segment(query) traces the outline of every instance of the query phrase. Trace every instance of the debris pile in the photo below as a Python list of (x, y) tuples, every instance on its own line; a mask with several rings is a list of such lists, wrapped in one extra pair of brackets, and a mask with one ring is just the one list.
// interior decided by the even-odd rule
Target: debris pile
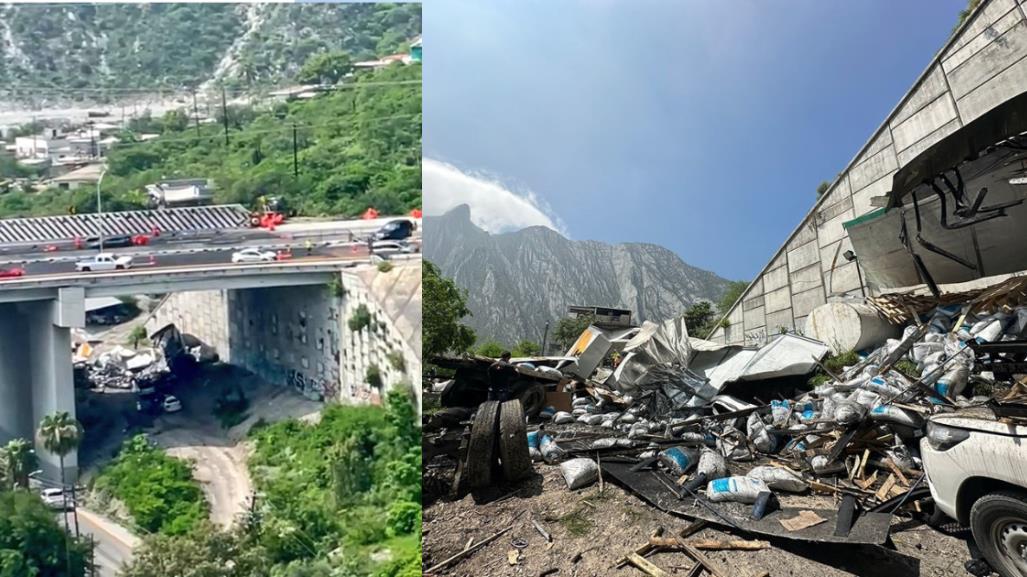
[(171, 372), (162, 353), (155, 349), (133, 350), (119, 346), (110, 350), (90, 356), (80, 354), (76, 355), (75, 366), (84, 369), (87, 381), (91, 387), (98, 388), (145, 389), (152, 387), (169, 376)]
[(76, 374), (82, 374), (82, 383), (93, 388), (115, 388), (145, 391), (150, 390), (165, 381), (194, 367), (197, 363), (216, 362), (219, 357), (214, 349), (189, 335), (180, 333), (172, 323), (154, 333), (150, 338), (155, 346), (137, 350), (127, 348), (119, 345), (102, 352), (96, 352), (88, 341), (81, 343), (74, 352), (72, 358)]
[[(614, 367), (598, 366), (587, 379), (568, 379), (575, 391), (569, 411), (542, 411), (532, 457), (553, 464), (561, 462), (571, 490), (596, 481), (586, 461), (660, 508), (751, 532), (822, 541), (882, 543), (887, 539), (891, 514), (927, 515), (918, 502), (929, 496), (918, 448), (930, 416), (969, 407), (1001, 406), (1011, 395), (1002, 395), (1027, 373), (1027, 281), (1021, 278), (932, 307), (902, 305), (899, 297), (883, 299), (895, 319), (905, 309), (909, 323), (899, 337), (852, 356), (850, 366), (829, 368), (824, 362), (830, 348), (824, 343), (793, 334), (780, 334), (761, 347), (727, 346), (688, 337), (680, 321), (642, 326), (619, 352), (622, 360)], [(826, 510), (810, 504), (816, 494), (832, 496)]]

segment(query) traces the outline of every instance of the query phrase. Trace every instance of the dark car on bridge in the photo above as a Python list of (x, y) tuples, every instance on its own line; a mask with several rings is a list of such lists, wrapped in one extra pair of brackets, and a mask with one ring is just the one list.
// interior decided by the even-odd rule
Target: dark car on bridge
[[(108, 248), (129, 247), (135, 244), (132, 237), (128, 235), (117, 235), (115, 236), (105, 237), (103, 240), (103, 247)], [(85, 247), (91, 249), (100, 248), (100, 241), (99, 237), (88, 237), (85, 242)]]
[(405, 240), (411, 236), (416, 227), (413, 221), (406, 219), (396, 219), (385, 224), (372, 235), (373, 240)]

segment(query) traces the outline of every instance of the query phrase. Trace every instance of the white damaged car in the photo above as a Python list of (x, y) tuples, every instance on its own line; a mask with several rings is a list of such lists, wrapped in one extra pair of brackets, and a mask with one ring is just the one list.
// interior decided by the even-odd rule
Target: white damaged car
[(928, 422), (926, 435), (921, 441), (921, 454), (933, 499), (941, 512), (970, 527), (976, 544), (992, 568), (1004, 577), (1027, 577), (1027, 420), (999, 419), (988, 407), (976, 407), (933, 416)]

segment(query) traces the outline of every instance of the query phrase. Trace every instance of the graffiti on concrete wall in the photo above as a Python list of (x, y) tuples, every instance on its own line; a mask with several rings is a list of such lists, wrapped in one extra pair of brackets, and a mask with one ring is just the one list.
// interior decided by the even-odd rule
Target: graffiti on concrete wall
[(319, 400), (335, 398), (338, 392), (335, 384), (323, 379), (310, 377), (302, 372), (294, 369), (288, 371), (287, 383), (292, 386), (299, 392), (305, 396)]

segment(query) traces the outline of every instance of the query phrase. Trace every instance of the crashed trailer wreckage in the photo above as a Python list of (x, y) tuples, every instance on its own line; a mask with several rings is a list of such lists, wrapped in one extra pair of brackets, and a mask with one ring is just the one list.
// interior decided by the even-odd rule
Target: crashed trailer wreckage
[(1027, 270), (1027, 206), (1023, 203), (1027, 195), (1027, 92), (984, 114), (933, 145), (895, 173), (889, 195), (871, 199), (872, 203), (881, 208), (843, 224), (870, 287), (883, 288), (907, 287), (924, 283), (937, 298), (940, 285)]
[[(964, 407), (987, 405), (1004, 418), (1026, 418), (1027, 406), (998, 400), (1001, 391), (1012, 383), (1010, 375), (1025, 366), (1020, 344), (1027, 333), (1027, 278), (1014, 278), (944, 306), (931, 305), (908, 317), (901, 337), (876, 344), (835, 375), (820, 363), (829, 349), (824, 343), (796, 335), (780, 335), (762, 347), (727, 346), (688, 337), (671, 324), (644, 326), (637, 341), (624, 348), (639, 362), (633, 370), (597, 371), (572, 402), (572, 412), (559, 412), (528, 435), (533, 458), (561, 466), (570, 489), (586, 486), (603, 474), (663, 510), (752, 533), (809, 541), (875, 544), (887, 543), (894, 514), (923, 521), (929, 517), (931, 493), (919, 454), (931, 415), (959, 415)], [(994, 372), (995, 398), (968, 398), (971, 382)], [(814, 387), (802, 386), (818, 365), (826, 381)], [(766, 405), (756, 398), (775, 388), (777, 398)], [(790, 374), (794, 390), (789, 396), (780, 387)]]

